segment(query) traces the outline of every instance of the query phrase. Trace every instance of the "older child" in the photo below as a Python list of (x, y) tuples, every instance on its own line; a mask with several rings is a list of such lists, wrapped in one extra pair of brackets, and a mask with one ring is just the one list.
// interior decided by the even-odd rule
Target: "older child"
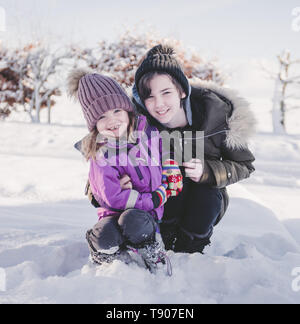
[[(149, 122), (160, 130), (181, 132), (183, 139), (186, 132), (204, 131), (204, 160), (202, 161), (196, 158), (185, 162), (181, 168), (184, 178), (184, 189), (180, 196), (167, 202), (161, 224), (161, 232), (166, 248), (179, 252), (185, 252), (189, 253), (198, 252), (202, 253), (205, 247), (210, 241), (214, 226), (221, 220), (228, 206), (227, 186), (247, 178), (255, 170), (253, 166), (254, 157), (248, 148), (247, 143), (254, 131), (255, 119), (248, 106), (247, 102), (230, 91), (217, 86), (212, 83), (200, 82), (191, 87), (175, 57), (173, 49), (167, 46), (157, 45), (148, 52), (138, 68), (135, 77), (135, 84), (133, 90), (134, 101), (139, 112), (147, 116)], [(191, 139), (195, 142), (196, 138)]]
[[(90, 250), (92, 260), (96, 263), (101, 264), (121, 257), (129, 246), (135, 249), (142, 257), (146, 265), (151, 271), (155, 270), (159, 262), (165, 263), (167, 260), (164, 250), (155, 237), (157, 222), (161, 219), (163, 212), (163, 207), (169, 196), (176, 195), (181, 189), (180, 184), (177, 190), (169, 190), (167, 180), (162, 181), (162, 173), (171, 168), (167, 164), (162, 167), (159, 159), (161, 158), (159, 140), (159, 134), (156, 128), (148, 126), (145, 116), (136, 117), (131, 101), (116, 81), (108, 77), (95, 73), (88, 73), (83, 70), (74, 70), (68, 78), (69, 94), (79, 99), (90, 133), (82, 142), (81, 150), (90, 164), (89, 181), (94, 196), (99, 205), (98, 211), (99, 221), (86, 235)], [(122, 189), (120, 185), (120, 178), (125, 174), (130, 175), (132, 187), (127, 189)], [(171, 169), (180, 172), (176, 163), (172, 163)], [(156, 164), (147, 162), (149, 155), (152, 160), (156, 158)], [(155, 152), (150, 152), (151, 148)]]

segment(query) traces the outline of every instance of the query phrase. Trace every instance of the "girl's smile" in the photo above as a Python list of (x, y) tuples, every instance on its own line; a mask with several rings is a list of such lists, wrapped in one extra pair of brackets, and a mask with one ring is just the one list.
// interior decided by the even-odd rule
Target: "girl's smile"
[(145, 105), (149, 113), (162, 124), (166, 125), (168, 127), (183, 123), (187, 124), (185, 113), (181, 106), (181, 99), (187, 95), (184, 92), (181, 96), (177, 89), (168, 75), (160, 75), (158, 74), (153, 77), (149, 84), (151, 91), (149, 97), (145, 99)]
[(123, 136), (127, 131), (129, 124), (129, 117), (127, 111), (120, 109), (112, 109), (102, 114), (97, 123), (97, 127), (98, 131), (102, 136), (109, 137), (118, 138)]

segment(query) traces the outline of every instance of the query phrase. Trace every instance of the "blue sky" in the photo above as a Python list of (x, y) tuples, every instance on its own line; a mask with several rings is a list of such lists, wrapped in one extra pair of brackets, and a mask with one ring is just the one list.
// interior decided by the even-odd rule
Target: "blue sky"
[(187, 0), (183, 1), (173, 0), (154, 0), (150, 1), (136, 0), (116, 0), (112, 1), (92, 0), (0, 0), (0, 6), (6, 10), (6, 32), (0, 32), (0, 39), (4, 42), (24, 41), (33, 37), (46, 37), (52, 42), (58, 35), (61, 42), (77, 41), (83, 44), (91, 45), (102, 39), (114, 39), (121, 33), (125, 26), (136, 28), (141, 31), (153, 28), (162, 36), (180, 38), (186, 45), (194, 47), (201, 52), (228, 60), (233, 59), (263, 58), (270, 59), (274, 57), (285, 48), (290, 48), (294, 57), (300, 57), (300, 33), (292, 30), (292, 22), (296, 17), (292, 17), (292, 9), (300, 6), (300, 0), (209, 0)]

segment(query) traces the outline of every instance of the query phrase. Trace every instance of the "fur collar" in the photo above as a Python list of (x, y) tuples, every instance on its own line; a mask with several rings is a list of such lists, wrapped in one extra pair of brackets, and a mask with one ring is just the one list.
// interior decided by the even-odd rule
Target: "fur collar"
[(255, 134), (257, 122), (253, 112), (250, 109), (250, 105), (248, 101), (238, 95), (234, 90), (224, 87), (222, 87), (213, 82), (209, 81), (197, 80), (191, 83), (192, 86), (198, 88), (202, 88), (210, 90), (228, 99), (232, 103), (233, 107), (232, 115), (228, 119), (228, 124), (229, 130), (228, 130), (225, 142), (226, 146), (231, 149), (242, 149), (247, 148), (247, 144), (249, 139)]

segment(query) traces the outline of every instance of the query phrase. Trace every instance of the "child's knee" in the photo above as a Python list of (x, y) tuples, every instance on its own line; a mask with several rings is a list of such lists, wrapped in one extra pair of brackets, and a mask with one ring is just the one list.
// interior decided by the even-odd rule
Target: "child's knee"
[(118, 223), (122, 231), (122, 233), (130, 242), (134, 244), (138, 244), (151, 239), (155, 234), (156, 228), (156, 224), (154, 220), (152, 215), (147, 212), (140, 210), (134, 209), (130, 209), (122, 213), (118, 221)]
[(117, 247), (124, 243), (124, 240), (120, 231), (117, 221), (116, 217), (108, 217), (102, 219), (94, 226), (90, 235), (90, 238), (94, 246), (98, 250), (107, 250), (113, 247)]

